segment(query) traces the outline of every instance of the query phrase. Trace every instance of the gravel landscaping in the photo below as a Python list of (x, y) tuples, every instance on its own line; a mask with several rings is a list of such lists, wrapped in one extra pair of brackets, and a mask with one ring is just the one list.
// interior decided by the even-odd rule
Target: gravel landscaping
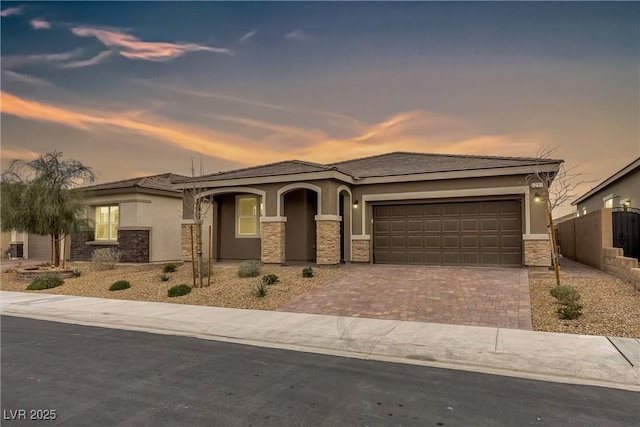
[[(111, 270), (97, 270), (89, 263), (77, 263), (70, 266), (79, 269), (82, 273), (80, 277), (65, 279), (64, 284), (56, 288), (37, 291), (26, 291), (27, 282), (16, 281), (14, 272), (1, 272), (0, 289), (8, 291), (36, 292), (106, 298), (216, 306), (223, 307), (268, 310), (274, 310), (280, 305), (316, 286), (321, 284), (340, 274), (340, 267), (313, 268), (314, 278), (302, 278), (302, 267), (263, 266), (258, 277), (248, 278), (237, 278), (237, 265), (219, 265), (212, 268), (211, 286), (202, 288), (193, 288), (191, 293), (184, 296), (169, 298), (167, 292), (169, 288), (182, 284), (192, 285), (192, 272), (190, 264), (180, 265), (176, 272), (166, 274), (170, 277), (168, 281), (161, 281), (163, 265), (120, 265)], [(259, 283), (262, 275), (275, 274), (279, 277), (279, 282), (269, 286), (266, 297), (261, 298), (254, 295), (255, 286)], [(132, 286), (128, 289), (117, 291), (109, 291), (109, 287), (118, 280), (127, 280)]]
[(561, 273), (561, 284), (572, 286), (578, 290), (581, 296), (580, 302), (583, 315), (575, 320), (560, 320), (556, 312), (558, 305), (555, 298), (550, 295), (550, 290), (557, 285), (552, 272), (539, 277), (530, 274), (529, 279), (533, 326), (533, 330), (540, 331), (607, 336), (630, 337), (640, 337), (640, 292), (629, 282), (607, 275), (592, 278), (578, 277), (571, 277)]

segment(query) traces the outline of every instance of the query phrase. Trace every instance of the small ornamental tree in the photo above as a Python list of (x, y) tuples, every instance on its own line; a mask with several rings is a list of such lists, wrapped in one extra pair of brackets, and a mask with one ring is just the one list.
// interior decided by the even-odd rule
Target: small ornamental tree
[(95, 177), (91, 169), (80, 162), (72, 159), (63, 160), (61, 152), (53, 151), (30, 161), (16, 160), (11, 161), (9, 168), (3, 172), (0, 181), (2, 200), (0, 208), (1, 231), (15, 230), (34, 234), (51, 236), (53, 250), (51, 263), (58, 268), (61, 257), (61, 242), (65, 236), (82, 225), (86, 207), (84, 193), (76, 187), (94, 181)]

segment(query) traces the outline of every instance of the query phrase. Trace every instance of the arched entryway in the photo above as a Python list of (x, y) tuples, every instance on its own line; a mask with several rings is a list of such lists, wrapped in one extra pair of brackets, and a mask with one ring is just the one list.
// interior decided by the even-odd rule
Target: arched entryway
[(315, 217), (318, 213), (318, 195), (316, 191), (306, 188), (294, 188), (282, 194), (282, 215), (287, 218), (285, 225), (285, 262), (291, 262), (302, 261), (311, 262), (315, 262), (316, 258), (316, 226)]

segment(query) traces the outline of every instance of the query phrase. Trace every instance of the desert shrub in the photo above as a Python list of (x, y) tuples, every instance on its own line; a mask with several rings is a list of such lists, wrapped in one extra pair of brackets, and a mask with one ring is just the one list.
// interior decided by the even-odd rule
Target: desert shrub
[(238, 273), (237, 271), (239, 277), (257, 277), (260, 272), (261, 265), (260, 261), (254, 260), (250, 260), (246, 261), (242, 261), (238, 267)]
[(168, 290), (168, 297), (176, 297), (186, 295), (190, 293), (191, 291), (191, 287), (185, 284), (181, 284), (173, 287)]
[(569, 305), (576, 304), (580, 297), (579, 292), (573, 287), (566, 285), (562, 285), (554, 287), (550, 290), (550, 294), (557, 299), (559, 303), (565, 305)]
[(267, 293), (267, 289), (268, 285), (264, 282), (262, 281), (255, 287), (254, 294), (258, 297), (265, 297)]
[(583, 305), (577, 304), (581, 297), (578, 291), (573, 287), (565, 285), (561, 285), (555, 287), (550, 290), (550, 294), (555, 298), (556, 298), (561, 305), (557, 310), (557, 312), (560, 318), (566, 320), (574, 320), (582, 315), (581, 309)]
[(113, 248), (101, 248), (95, 250), (92, 255), (92, 261), (98, 268), (105, 269), (113, 269), (119, 260), (121, 254), (117, 249)]
[(582, 305), (573, 303), (575, 304), (561, 306), (563, 307), (558, 308), (557, 312), (560, 318), (566, 320), (572, 320), (577, 318), (582, 315), (581, 308), (582, 310)]
[(310, 267), (304, 267), (302, 271), (302, 277), (306, 278), (310, 278), (314, 276), (313, 271), (314, 270)]
[(163, 266), (163, 273), (171, 273), (176, 271), (178, 267), (178, 265), (174, 263), (169, 263)]
[(161, 281), (165, 282), (169, 280), (170, 276), (168, 275), (163, 273), (160, 277)]
[(277, 275), (273, 274), (269, 274), (262, 277), (261, 282), (265, 284), (266, 285), (270, 285), (274, 284), (279, 281), (279, 279)]
[(118, 280), (111, 285), (109, 289), (111, 291), (115, 291), (124, 290), (130, 288), (130, 284), (128, 281), (122, 280)]
[(63, 284), (64, 280), (58, 276), (54, 274), (48, 274), (36, 278), (27, 286), (26, 290), (40, 290), (54, 288)]
[(74, 268), (72, 271), (73, 278), (74, 277), (80, 277), (82, 273), (78, 268)]

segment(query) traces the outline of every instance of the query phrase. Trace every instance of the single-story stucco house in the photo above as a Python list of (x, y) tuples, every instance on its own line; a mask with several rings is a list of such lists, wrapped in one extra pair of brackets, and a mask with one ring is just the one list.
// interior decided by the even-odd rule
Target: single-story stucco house
[(585, 215), (603, 208), (631, 208), (640, 209), (640, 157), (639, 157), (606, 179), (586, 193), (571, 203), (577, 208), (577, 215)]
[(133, 263), (181, 260), (180, 242), (180, 233), (182, 218), (182, 191), (173, 188), (173, 182), (187, 177), (169, 173), (164, 174), (130, 179), (83, 187), (88, 192), (87, 209), (88, 229), (72, 234), (68, 259), (72, 261), (83, 261), (90, 260), (94, 251), (99, 248), (117, 248), (121, 255), (120, 262), (129, 262)]
[[(198, 189), (198, 196), (210, 203), (210, 213), (204, 225), (212, 225), (213, 238), (212, 255), (213, 260), (259, 259), (265, 263), (281, 263), (299, 261), (332, 264), (343, 262), (443, 265), (500, 266), (550, 266), (550, 250), (545, 205), (534, 201), (542, 190), (531, 178), (536, 171), (555, 176), (562, 161), (549, 159), (393, 152), (386, 154), (327, 164), (293, 160), (191, 178), (179, 179), (174, 182), (174, 189)], [(184, 248), (189, 248), (192, 200), (186, 196), (182, 229), (183, 259), (191, 258)]]

